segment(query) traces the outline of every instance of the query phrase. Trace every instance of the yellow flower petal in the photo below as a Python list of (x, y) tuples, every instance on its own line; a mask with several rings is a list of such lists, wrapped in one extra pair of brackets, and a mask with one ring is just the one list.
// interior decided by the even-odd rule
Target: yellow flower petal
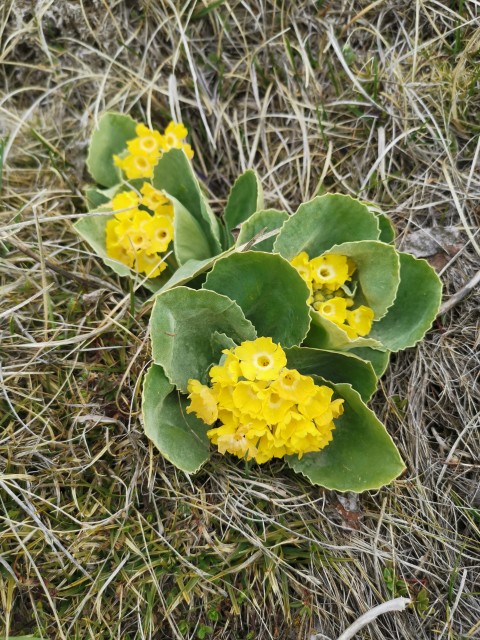
[(314, 308), (325, 318), (339, 325), (343, 324), (345, 322), (347, 315), (347, 302), (345, 298), (336, 296), (322, 303), (315, 303)]
[(374, 313), (372, 309), (365, 305), (361, 305), (356, 309), (347, 311), (346, 318), (347, 321), (350, 326), (358, 335), (363, 336), (367, 335), (370, 331), (374, 317)]
[(314, 258), (310, 262), (310, 266), (312, 274), (312, 278), (314, 282), (326, 286), (332, 290), (339, 288), (346, 282), (349, 277), (349, 270), (346, 256), (329, 254)]
[(191, 378), (188, 382), (187, 389), (189, 392), (190, 405), (186, 409), (187, 413), (195, 413), (197, 417), (207, 424), (212, 424), (217, 420), (218, 414), (218, 409), (215, 397), (212, 391), (208, 386), (202, 384), (197, 380)]

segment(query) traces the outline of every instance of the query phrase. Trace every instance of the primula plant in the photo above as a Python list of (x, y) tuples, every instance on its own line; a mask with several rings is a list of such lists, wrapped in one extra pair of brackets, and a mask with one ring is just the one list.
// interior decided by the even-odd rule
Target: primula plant
[(194, 277), (199, 269), (213, 263), (217, 256), (233, 248), (234, 242), (232, 230), (262, 206), (262, 194), (260, 184), (254, 172), (249, 170), (239, 178), (233, 187), (222, 218), (218, 218), (213, 214), (191, 164), (194, 153), (187, 141), (188, 132), (184, 124), (171, 122), (162, 133), (121, 114), (107, 113), (101, 119), (92, 136), (87, 163), (89, 171), (96, 184), (85, 191), (90, 212), (75, 224), (76, 229), (108, 266), (121, 276), (138, 277), (150, 290), (155, 291), (164, 286), (175, 275), (174, 284)]
[[(422, 338), (438, 311), (441, 289), (439, 279), (427, 263), (397, 251), (391, 243), (394, 231), (386, 218), (363, 203), (346, 196), (326, 195), (305, 204), (292, 216), (273, 210), (257, 211), (241, 225), (236, 250), (202, 266), (201, 290), (198, 278), (187, 288), (172, 281), (156, 298), (151, 320), (153, 363), (144, 385), (144, 418), (146, 432), (166, 457), (186, 472), (196, 471), (207, 459), (215, 446), (218, 452), (261, 464), (273, 458), (283, 458), (289, 467), (329, 489), (359, 491), (376, 488), (393, 480), (404, 468), (396, 447), (384, 428), (365, 404), (376, 388), (377, 378), (385, 369), (391, 351), (410, 346)], [(285, 389), (284, 380), (299, 384), (290, 396)], [(256, 242), (259, 231), (270, 230)]]
[(86, 190), (90, 211), (75, 226), (96, 252), (119, 275), (133, 277), (156, 293), (150, 322), (153, 362), (144, 379), (143, 416), (145, 431), (165, 457), (188, 474), (198, 471), (212, 454), (232, 456), (250, 466), (280, 459), (314, 483), (340, 491), (362, 491), (388, 484), (404, 470), (403, 462), (384, 426), (366, 406), (388, 364), (390, 353), (415, 345), (431, 326), (440, 305), (441, 283), (429, 264), (394, 248), (394, 229), (387, 217), (372, 205), (341, 194), (326, 194), (301, 205), (294, 214), (264, 207), (260, 181), (251, 169), (235, 181), (221, 217), (214, 215), (192, 165), (193, 153), (184, 124), (171, 122), (162, 134), (123, 115), (109, 113), (101, 118), (91, 141), (87, 165), (96, 185)]
[[(301, 346), (309, 329), (308, 287), (293, 267), (279, 255), (260, 252), (244, 252), (219, 259), (200, 290), (179, 286), (157, 295), (151, 317), (151, 330), (153, 362), (145, 377), (143, 396), (143, 419), (146, 432), (163, 455), (179, 468), (190, 473), (197, 471), (214, 451), (261, 464), (275, 458), (283, 458), (288, 466), (307, 477), (311, 482), (342, 491), (360, 491), (379, 487), (397, 477), (405, 468), (400, 456), (385, 428), (365, 404), (375, 390), (377, 379), (371, 364), (354, 355)], [(286, 295), (292, 296), (288, 309), (282, 304)], [(238, 302), (224, 292), (228, 287)], [(233, 273), (242, 273), (242, 278), (231, 279)]]

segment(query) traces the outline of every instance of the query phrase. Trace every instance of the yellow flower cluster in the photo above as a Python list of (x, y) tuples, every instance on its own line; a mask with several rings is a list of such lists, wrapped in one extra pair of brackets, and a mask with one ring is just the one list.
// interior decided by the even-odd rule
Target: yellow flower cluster
[(228, 452), (240, 458), (254, 459), (260, 464), (271, 459), (296, 454), (301, 458), (303, 454), (321, 450), (332, 440), (333, 420), (343, 413), (343, 399), (332, 400), (333, 391), (325, 386), (317, 386), (311, 377), (302, 375), (296, 370), (286, 368), (286, 356), (280, 345), (274, 343), (271, 338), (262, 337), (252, 341), (247, 341), (234, 348), (224, 351), (221, 363), (210, 369), (211, 386), (203, 385), (197, 380), (189, 380), (188, 387), (190, 403), (186, 413), (194, 413), (206, 424), (222, 423), (206, 432), (221, 454)]
[(146, 178), (152, 178), (155, 165), (163, 153), (173, 148), (183, 148), (188, 158), (192, 159), (194, 155), (190, 145), (183, 142), (189, 132), (182, 123), (170, 122), (162, 135), (159, 131), (151, 130), (143, 124), (138, 124), (136, 128), (137, 137), (127, 141), (127, 153), (121, 156), (113, 155), (114, 162), (125, 174), (127, 179)]
[(144, 183), (139, 193), (132, 190), (117, 194), (110, 203), (114, 216), (106, 225), (106, 247), (108, 256), (151, 278), (157, 276), (167, 267), (161, 254), (166, 252), (174, 234), (173, 221), (173, 207), (170, 202), (163, 194), (148, 183)]
[(302, 252), (290, 261), (308, 285), (310, 292), (309, 304), (325, 318), (331, 321), (345, 331), (350, 339), (366, 335), (370, 332), (374, 316), (373, 310), (364, 304), (352, 310), (354, 303), (353, 298), (345, 284), (350, 281), (356, 269), (355, 263), (349, 258), (343, 255), (327, 254), (309, 260), (307, 252)]

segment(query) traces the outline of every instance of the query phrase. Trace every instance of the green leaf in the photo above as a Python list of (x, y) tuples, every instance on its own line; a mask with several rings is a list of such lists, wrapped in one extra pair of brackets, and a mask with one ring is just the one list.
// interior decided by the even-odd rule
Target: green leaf
[(109, 220), (113, 219), (114, 216), (106, 213), (88, 215), (84, 216), (74, 224), (75, 230), (85, 239), (95, 252), (114, 272), (123, 277), (131, 275), (131, 270), (125, 265), (108, 257), (106, 249), (106, 226)]
[(209, 270), (217, 260), (231, 253), (234, 250), (232, 249), (216, 256), (202, 260), (190, 259), (186, 261), (183, 265), (178, 268), (172, 276), (165, 284), (160, 291), (162, 292), (180, 285), (183, 285)]
[[(106, 232), (105, 230), (107, 222), (114, 217), (106, 212), (104, 213), (93, 214), (84, 216), (74, 224), (74, 228), (85, 241), (91, 246), (94, 251), (103, 261), (107, 266), (111, 268), (114, 272), (123, 277), (127, 276), (133, 279), (143, 281), (144, 275), (137, 273), (122, 263), (108, 257), (106, 246)], [(168, 270), (166, 270), (158, 277), (149, 279), (142, 283), (148, 289), (153, 292), (157, 291), (165, 282), (168, 277)]]
[(215, 331), (212, 335), (210, 340), (212, 347), (214, 351), (222, 351), (226, 349), (231, 349), (236, 346), (235, 342), (228, 336), (224, 333), (222, 333)]
[(113, 155), (119, 155), (126, 147), (127, 141), (136, 137), (135, 128), (137, 124), (130, 116), (110, 112), (104, 114), (100, 119), (97, 127), (92, 134), (87, 160), (87, 167), (94, 180), (99, 184), (107, 187), (111, 187), (121, 182), (121, 171), (114, 165)]
[(245, 317), (239, 306), (232, 300), (213, 291), (189, 289), (185, 287), (178, 287), (159, 294), (156, 298), (151, 317), (152, 352), (155, 363), (162, 366), (170, 382), (186, 394), (189, 378), (197, 379), (205, 383), (209, 381), (207, 371), (211, 364), (218, 363), (221, 356), (221, 347), (214, 348), (211, 342), (211, 337), (214, 332), (224, 333), (238, 344), (243, 341), (256, 339), (255, 327)]
[(390, 219), (386, 214), (382, 213), (377, 213), (377, 219), (379, 224), (380, 230), (380, 235), (379, 240), (385, 243), (390, 244), (394, 242), (396, 234), (393, 224)]
[(394, 304), (383, 319), (373, 324), (371, 336), (379, 340), (388, 349), (394, 352), (413, 346), (422, 339), (431, 326), (438, 312), (441, 301), (442, 291), (442, 283), (433, 269), (425, 260), (418, 259), (409, 254), (399, 252), (400, 262), (400, 284)]
[(350, 353), (342, 353), (318, 349), (301, 347), (293, 347), (285, 350), (288, 367), (296, 369), (304, 375), (317, 375), (333, 383), (348, 383), (359, 393), (364, 401), (368, 401), (376, 390), (377, 384), (377, 378), (371, 364)]
[(174, 208), (174, 251), (177, 261), (180, 266), (191, 260), (202, 261), (212, 257), (212, 251), (208, 236), (205, 232), (205, 227), (177, 200), (169, 194), (169, 198)]
[(287, 464), (297, 472), (302, 473), (314, 484), (318, 484), (329, 489), (344, 492), (350, 491), (357, 492), (377, 489), (391, 482), (403, 472), (405, 466), (393, 441), (384, 426), (370, 409), (363, 403), (359, 394), (347, 384), (330, 385), (339, 396), (344, 398), (344, 414), (335, 421), (336, 427), (333, 433), (333, 440), (322, 451), (305, 454), (300, 461), (295, 455), (286, 457)]
[(255, 171), (250, 169), (246, 171), (238, 177), (233, 186), (229, 195), (224, 214), (224, 218), (227, 229), (231, 230), (249, 218), (255, 212), (263, 207), (263, 192), (260, 181)]
[(247, 318), (253, 323), (259, 336), (270, 336), (274, 341), (286, 347), (300, 344), (307, 334), (310, 322), (307, 300), (309, 295), (308, 287), (296, 270), (285, 260), (277, 254), (247, 251), (242, 253), (235, 253), (217, 261), (208, 275), (203, 287), (227, 296), (238, 303)]
[(204, 197), (197, 179), (194, 173), (190, 162), (182, 149), (171, 149), (159, 159), (154, 169), (153, 186), (160, 190), (164, 190), (167, 196), (175, 199), (185, 208), (198, 223), (208, 241), (210, 251), (209, 255), (214, 256), (221, 252), (220, 231), (218, 220), (211, 211)]
[(349, 196), (338, 194), (326, 194), (301, 205), (295, 214), (290, 217), (284, 224), (278, 236), (273, 249), (289, 260), (303, 251), (307, 252), (309, 258), (319, 256), (337, 244), (360, 240), (377, 240), (380, 234), (377, 216), (364, 204)]
[(372, 308), (375, 314), (375, 319), (379, 319), (384, 316), (388, 309), (394, 302), (399, 284), (400, 263), (398, 253), (393, 246), (376, 241), (360, 241), (344, 243), (337, 245), (325, 253), (343, 255), (351, 258), (355, 262), (357, 269), (353, 278), (358, 280), (360, 289), (355, 296), (355, 304), (365, 304)]
[(89, 211), (93, 211), (110, 202), (115, 195), (118, 190), (118, 185), (116, 185), (109, 189), (99, 189), (91, 186), (86, 188), (85, 192), (85, 196), (87, 201), (87, 206)]
[[(258, 211), (251, 215), (249, 219), (244, 222), (241, 226), (239, 234), (235, 246), (240, 247), (254, 238), (262, 232), (267, 233), (281, 228), (283, 224), (289, 217), (287, 212), (272, 209)], [(251, 250), (257, 251), (272, 252), (276, 238), (277, 236), (273, 235), (268, 238), (252, 245)]]
[(350, 354), (355, 355), (362, 359), (371, 363), (377, 377), (380, 378), (385, 372), (388, 366), (391, 352), (389, 351), (381, 351), (377, 349), (373, 349), (368, 347), (362, 347), (360, 348), (356, 348), (349, 351)]
[(195, 416), (186, 412), (188, 401), (174, 390), (174, 386), (168, 381), (163, 370), (160, 366), (152, 364), (149, 369), (144, 379), (142, 403), (142, 410), (145, 433), (153, 442), (163, 456), (178, 468), (187, 473), (195, 473), (208, 460), (210, 453), (210, 444), (206, 433), (209, 427)]

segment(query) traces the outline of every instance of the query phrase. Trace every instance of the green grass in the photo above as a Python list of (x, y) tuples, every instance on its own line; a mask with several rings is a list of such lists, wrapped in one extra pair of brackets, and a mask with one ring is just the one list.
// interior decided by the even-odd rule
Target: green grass
[[(292, 211), (317, 192), (343, 192), (372, 200), (391, 216), (399, 231), (399, 247), (408, 250), (409, 234), (421, 228), (433, 233), (437, 225), (461, 228), (459, 247), (439, 247), (437, 258), (447, 298), (472, 278), (480, 261), (471, 238), (478, 225), (479, 7), (471, 0), (454, 3), (391, 4), (382, 2), (176, 2), (102, 3), (93, 0), (37, 3), (7, 0), (0, 10), (2, 90), (0, 124), (2, 179), (0, 230), (0, 634), (72, 640), (204, 638), (242, 640), (337, 638), (361, 613), (406, 590), (415, 602), (406, 612), (384, 615), (356, 637), (461, 640), (478, 636), (480, 607), (477, 394), (478, 367), (475, 300), (472, 294), (439, 319), (420, 346), (394, 357), (373, 404), (408, 462), (406, 476), (380, 492), (346, 497), (309, 485), (278, 462), (246, 471), (241, 463), (216, 455), (197, 476), (187, 477), (159, 456), (144, 436), (140, 418), (140, 385), (149, 360), (147, 293), (114, 276), (76, 235), (71, 225), (84, 211), (86, 145), (97, 116), (106, 109), (123, 111), (160, 128), (175, 114), (187, 122), (196, 154), (194, 164), (217, 213), (222, 212), (230, 186), (242, 170), (253, 166), (262, 178), (267, 206)], [(452, 189), (464, 210), (461, 218), (454, 204)]]

